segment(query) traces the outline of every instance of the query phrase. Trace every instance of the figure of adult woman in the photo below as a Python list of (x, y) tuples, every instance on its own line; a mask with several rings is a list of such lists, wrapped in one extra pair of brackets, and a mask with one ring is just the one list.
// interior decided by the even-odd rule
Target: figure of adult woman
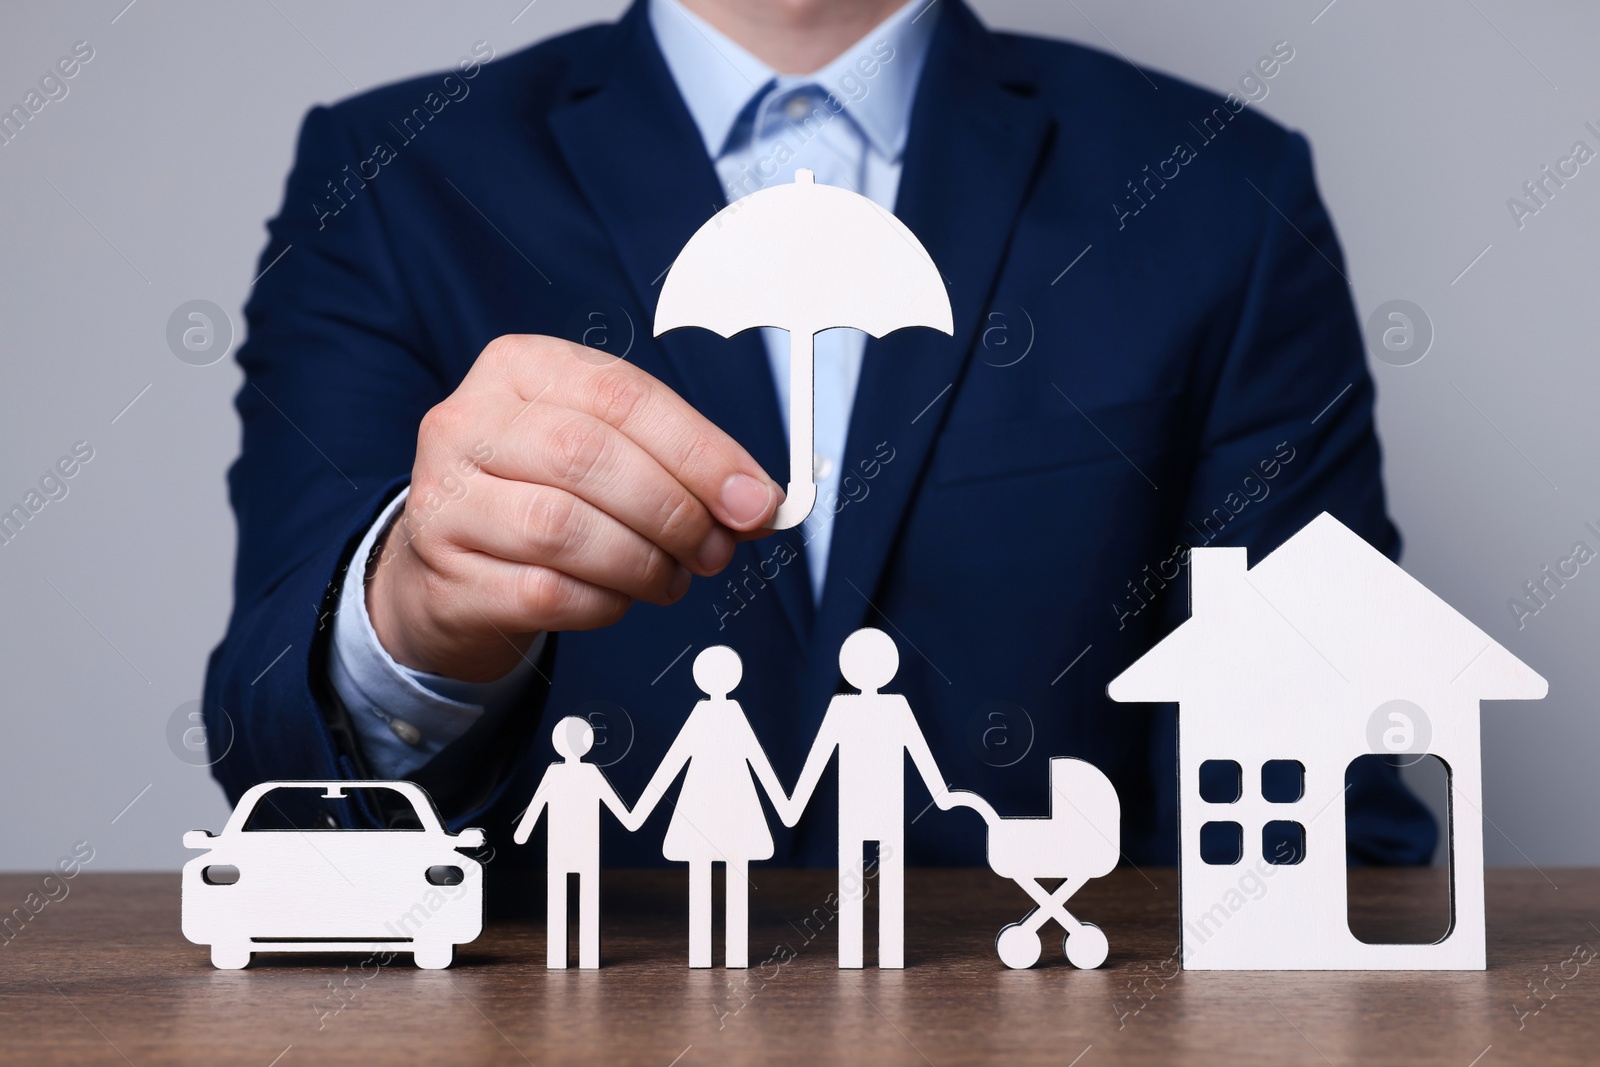
[(773, 856), (774, 842), (751, 776), (752, 772), (780, 813), (788, 800), (741, 706), (728, 696), (742, 678), (742, 663), (736, 652), (723, 645), (702, 650), (693, 664), (693, 678), (708, 698), (697, 703), (632, 811), (628, 829), (639, 828), (687, 763), (687, 772), (663, 845), (664, 858), (689, 863), (689, 966), (712, 966), (711, 937), (712, 863), (725, 864), (726, 904), (726, 967), (748, 967), (748, 863)]

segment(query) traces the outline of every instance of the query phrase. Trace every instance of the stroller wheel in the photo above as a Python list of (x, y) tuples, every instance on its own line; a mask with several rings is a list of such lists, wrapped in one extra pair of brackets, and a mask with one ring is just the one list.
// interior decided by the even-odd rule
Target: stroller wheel
[(999, 957), (1006, 966), (1013, 969), (1025, 969), (1033, 966), (1040, 958), (1042, 951), (1042, 942), (1037, 933), (1029, 930), (1020, 922), (1004, 927), (997, 936), (996, 945)]
[(1081, 969), (1095, 969), (1104, 963), (1108, 955), (1109, 947), (1107, 938), (1096, 925), (1088, 923), (1080, 923), (1080, 930), (1065, 937), (1063, 946), (1065, 954), (1070, 963)]

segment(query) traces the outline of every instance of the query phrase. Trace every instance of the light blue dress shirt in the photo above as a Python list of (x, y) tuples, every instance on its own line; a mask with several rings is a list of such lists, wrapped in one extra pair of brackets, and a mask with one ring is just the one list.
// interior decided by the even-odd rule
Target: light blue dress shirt
[[(655, 37), (719, 175), (729, 203), (765, 187), (792, 182), (797, 168), (811, 168), (817, 182), (853, 189), (893, 211), (911, 110), (935, 17), (919, 17), (928, 4), (909, 3), (816, 74), (780, 75), (674, 0), (650, 0), (649, 15)], [(814, 597), (820, 599), (842, 473), (844, 448), (867, 336), (858, 330), (836, 329), (819, 334), (814, 343), (815, 476), (819, 501), (803, 526)], [(763, 337), (786, 424), (789, 404), (789, 337), (783, 330), (765, 329)]]
[[(911, 110), (936, 17), (925, 0), (912, 0), (820, 71), (807, 75), (780, 75), (675, 0), (650, 0), (648, 15), (656, 40), (731, 202), (771, 185), (792, 182), (796, 169), (811, 168), (818, 182), (853, 189), (892, 211), (898, 189)], [(486, 714), (512, 711), (525, 692), (546, 638), (542, 634), (520, 665), (495, 683), (471, 684), (416, 671), (394, 662), (377, 639), (365, 606), (364, 572), (377, 540), (397, 517), (407, 496), (403, 492), (376, 520), (357, 551), (343, 583), (332, 636), (331, 681), (347, 707), (373, 773), (398, 779), (413, 773)], [(835, 328), (815, 337), (815, 475), (819, 501), (802, 528), (815, 597), (820, 599), (842, 473), (844, 449), (867, 337), (858, 330)], [(764, 329), (763, 340), (786, 423), (789, 402), (788, 337), (782, 330)]]

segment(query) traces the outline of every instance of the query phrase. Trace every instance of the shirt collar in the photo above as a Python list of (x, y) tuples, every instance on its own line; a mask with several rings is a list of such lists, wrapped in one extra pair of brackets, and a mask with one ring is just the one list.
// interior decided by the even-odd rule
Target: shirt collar
[(916, 90), (937, 16), (928, 17), (928, 0), (912, 0), (819, 71), (805, 75), (782, 76), (675, 0), (648, 0), (649, 21), (665, 61), (713, 160), (722, 156), (732, 129), (753, 98), (811, 82), (834, 94), (874, 148), (888, 160), (897, 161), (904, 148)]

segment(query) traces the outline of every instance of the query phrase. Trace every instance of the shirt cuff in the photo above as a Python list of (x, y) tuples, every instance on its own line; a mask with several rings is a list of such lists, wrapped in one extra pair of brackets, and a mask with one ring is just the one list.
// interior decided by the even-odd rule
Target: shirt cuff
[(331, 683), (346, 706), (368, 764), (378, 777), (398, 780), (412, 774), (469, 730), (486, 712), (519, 701), (529, 686), (548, 634), (541, 633), (518, 665), (502, 678), (488, 683), (469, 683), (408, 668), (393, 659), (378, 640), (365, 603), (365, 574), (378, 541), (400, 515), (410, 491), (408, 487), (384, 508), (365, 535), (344, 576), (334, 620), (329, 667)]

